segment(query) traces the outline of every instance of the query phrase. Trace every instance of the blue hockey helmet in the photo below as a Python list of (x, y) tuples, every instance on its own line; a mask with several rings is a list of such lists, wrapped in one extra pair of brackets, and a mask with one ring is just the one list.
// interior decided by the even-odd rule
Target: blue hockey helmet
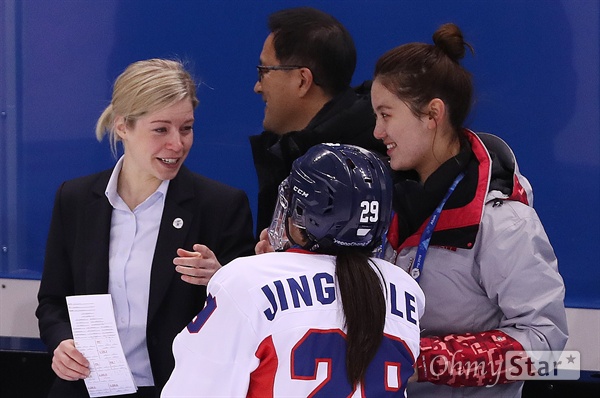
[(284, 230), (289, 216), (294, 225), (306, 231), (309, 242), (305, 248), (313, 251), (319, 249), (325, 250), (334, 247), (361, 247), (372, 250), (379, 246), (388, 229), (391, 216), (393, 185), (389, 170), (382, 160), (375, 154), (357, 146), (338, 144), (319, 144), (309, 149), (306, 154), (294, 161), (290, 175), (280, 184), (279, 197), (272, 224), (269, 230), (269, 239), (276, 250), (281, 249), (285, 246)]

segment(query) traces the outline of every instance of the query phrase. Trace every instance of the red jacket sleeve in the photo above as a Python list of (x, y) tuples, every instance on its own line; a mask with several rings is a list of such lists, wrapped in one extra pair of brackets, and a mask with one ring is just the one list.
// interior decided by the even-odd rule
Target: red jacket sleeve
[(455, 387), (468, 386), (480, 386), (502, 384), (512, 382), (506, 378), (506, 355), (508, 351), (520, 351), (522, 356), (526, 356), (521, 343), (499, 330), (492, 330), (479, 333), (452, 334), (442, 337), (423, 337), (420, 341), (420, 354), (416, 363), (419, 382), (427, 381), (436, 384), (447, 385)]

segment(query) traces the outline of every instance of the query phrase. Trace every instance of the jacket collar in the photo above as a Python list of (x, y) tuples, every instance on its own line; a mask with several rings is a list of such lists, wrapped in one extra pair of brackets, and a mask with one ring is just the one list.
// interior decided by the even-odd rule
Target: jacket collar
[[(407, 234), (398, 228), (408, 228), (409, 223), (404, 219), (405, 215), (396, 213), (392, 222), (388, 236), (388, 240), (393, 247), (398, 250), (407, 247), (416, 246), (433, 210), (437, 205), (454, 179), (462, 171), (466, 172), (465, 178), (458, 185), (440, 215), (431, 240), (432, 245), (459, 247), (468, 249), (473, 247), (482, 217), (491, 174), (491, 158), (481, 140), (471, 130), (464, 130), (464, 136), (465, 140), (459, 155), (447, 161), (433, 174), (422, 192), (417, 192), (414, 186), (412, 193), (410, 187), (415, 181), (404, 181), (397, 184), (396, 191), (399, 195), (401, 200), (405, 199), (405, 203), (415, 202), (419, 197), (430, 197), (435, 199), (417, 210), (425, 220), (419, 222), (419, 227), (401, 243), (402, 236)], [(405, 207), (397, 210), (401, 212), (411, 211)]]

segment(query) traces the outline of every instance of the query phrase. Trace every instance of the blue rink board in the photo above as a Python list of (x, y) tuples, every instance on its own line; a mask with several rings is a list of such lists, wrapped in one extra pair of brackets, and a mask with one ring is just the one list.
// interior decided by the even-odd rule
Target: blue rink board
[(345, 24), (355, 39), (359, 57), (354, 84), (370, 78), (376, 58), (392, 47), (410, 41), (431, 42), (431, 35), (442, 22), (457, 22), (476, 51), (474, 56), (467, 55), (463, 64), (474, 74), (477, 100), (468, 126), (473, 129), (498, 134), (512, 146), (522, 171), (534, 186), (535, 204), (557, 254), (567, 289), (566, 304), (571, 307), (600, 308), (600, 229), (599, 2), (595, 0), (411, 1), (376, 0), (284, 1), (30, 0), (26, 1), (0, 0), (2, 12), (0, 43), (3, 55), (0, 59), (0, 106), (4, 113), (0, 125), (0, 186), (7, 187), (0, 192), (0, 243), (0, 278), (40, 279), (54, 194), (61, 181), (111, 167), (114, 163), (106, 142), (96, 143), (93, 130), (97, 118), (110, 100), (111, 83), (130, 62), (153, 57), (176, 57), (186, 60), (201, 83), (198, 94), (201, 102), (196, 114), (195, 145), (186, 164), (193, 170), (246, 190), (254, 211), (256, 206), (256, 180), (247, 136), (260, 133), (264, 103), (253, 91), (259, 54), (267, 32), (266, 21), (269, 12), (296, 5), (311, 5), (333, 14)]

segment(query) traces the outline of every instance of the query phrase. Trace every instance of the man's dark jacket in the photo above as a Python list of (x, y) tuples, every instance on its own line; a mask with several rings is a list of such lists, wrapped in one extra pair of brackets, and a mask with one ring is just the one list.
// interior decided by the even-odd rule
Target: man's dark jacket
[(375, 119), (371, 104), (370, 95), (371, 82), (367, 81), (355, 88), (350, 88), (335, 97), (322, 108), (305, 129), (298, 131), (294, 131), (281, 135), (266, 131), (259, 135), (251, 136), (250, 140), (259, 188), (258, 197), (257, 226), (256, 231), (257, 237), (263, 229), (268, 227), (271, 221), (277, 198), (278, 185), (289, 175), (293, 161), (307, 152), (312, 146), (322, 143), (339, 143), (356, 145), (377, 152), (385, 157), (386, 148), (381, 142), (373, 137)]

